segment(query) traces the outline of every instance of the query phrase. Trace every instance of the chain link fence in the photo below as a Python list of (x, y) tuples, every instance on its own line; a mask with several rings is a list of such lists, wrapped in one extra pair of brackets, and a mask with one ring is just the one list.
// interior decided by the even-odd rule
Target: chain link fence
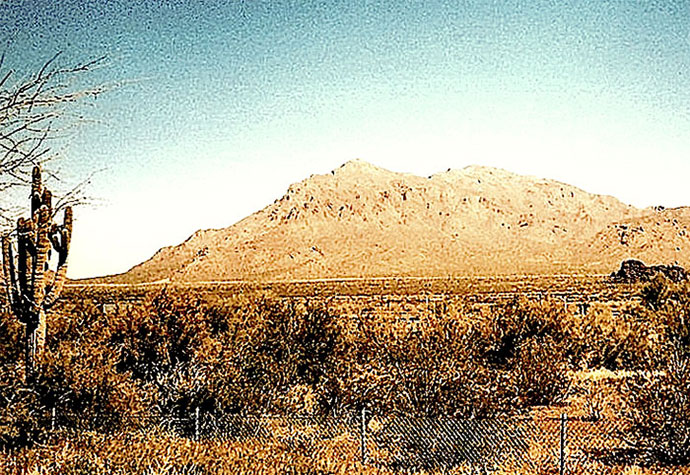
[(470, 473), (492, 473), (498, 471), (502, 473), (610, 473), (606, 466), (613, 462), (611, 455), (627, 447), (624, 437), (625, 432), (621, 423), (607, 419), (594, 420), (570, 419), (564, 415), (557, 417), (466, 419), (443, 418), (387, 417), (372, 417), (368, 425), (366, 453), (370, 462), (399, 472), (432, 471), (448, 472), (462, 466)]
[[(569, 418), (565, 416), (503, 417), (480, 419), (466, 419), (376, 414), (365, 411), (317, 417), (215, 414), (196, 409), (185, 417), (145, 417), (118, 421), (117, 431), (163, 431), (181, 439), (197, 443), (228, 443), (277, 444), (314, 453), (327, 446), (328, 456), (351, 460), (392, 473), (518, 473), (522, 474), (639, 473), (690, 473), (683, 467), (667, 468), (660, 472), (633, 472), (633, 462), (619, 458), (631, 447), (626, 438), (626, 429), (620, 421), (606, 418), (594, 419)], [(46, 430), (55, 435), (79, 428), (80, 422), (60, 415), (58, 411), (52, 411), (51, 420), (46, 422)]]

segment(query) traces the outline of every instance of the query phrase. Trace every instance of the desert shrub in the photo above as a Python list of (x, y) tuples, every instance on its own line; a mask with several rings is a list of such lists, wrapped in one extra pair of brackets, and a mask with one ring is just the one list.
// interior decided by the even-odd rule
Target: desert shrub
[(130, 307), (109, 322), (109, 343), (115, 348), (117, 355), (117, 369), (121, 372), (129, 372), (136, 378), (147, 381), (154, 381), (163, 374), (169, 372), (179, 364), (189, 362), (195, 349), (208, 331), (203, 312), (202, 303), (198, 296), (192, 293), (183, 293), (165, 289), (141, 305)]
[[(45, 351), (37, 362), (37, 377), (28, 384), (23, 384), (21, 376), (23, 360), (19, 357), (0, 365), (0, 370), (4, 375), (13, 374), (12, 378), (6, 377), (0, 378), (0, 391), (6, 392), (8, 400), (22, 401), (26, 409), (17, 408), (9, 409), (14, 425), (35, 428), (34, 432), (50, 427), (54, 422), (59, 427), (79, 427), (89, 429), (111, 429), (120, 426), (134, 414), (147, 413), (151, 408), (148, 388), (115, 370), (116, 358), (112, 347), (108, 345), (109, 323), (94, 303), (87, 300), (77, 300), (61, 305), (59, 311), (48, 315), (48, 331)], [(51, 413), (54, 408), (56, 415), (54, 421)], [(33, 438), (23, 437), (30, 444)]]
[(675, 284), (665, 279), (656, 279), (642, 290), (650, 287), (658, 288), (654, 292), (660, 296), (654, 301), (650, 311), (646, 312), (645, 316), (658, 334), (661, 341), (665, 343), (665, 349), (673, 348), (673, 351), (679, 351), (690, 354), (690, 283)]
[(643, 305), (653, 311), (657, 311), (673, 300), (677, 300), (679, 293), (680, 286), (672, 282), (661, 274), (657, 274), (654, 278), (641, 289), (641, 298)]
[(610, 309), (602, 306), (595, 306), (577, 322), (576, 344), (581, 366), (594, 369), (601, 368), (614, 371), (624, 369), (629, 370), (642, 368), (648, 360), (658, 349), (659, 336), (653, 324), (645, 314), (633, 306), (624, 309), (615, 317)]
[(557, 402), (567, 389), (566, 371), (572, 337), (567, 317), (559, 304), (518, 301), (494, 309), (485, 319), (470, 318), (461, 305), (430, 313), (416, 322), (392, 321), (389, 317), (368, 315), (358, 318), (334, 317), (322, 303), (303, 304), (248, 290), (227, 296), (187, 289), (170, 288), (144, 295), (144, 302), (118, 304), (115, 312), (106, 314), (95, 302), (101, 297), (67, 299), (50, 318), (46, 355), (41, 363), (41, 376), (32, 389), (31, 418), (57, 407), (61, 425), (86, 429), (108, 430), (146, 423), (154, 415), (188, 420), (184, 430), (193, 431), (191, 417), (197, 407), (207, 414), (277, 413), (281, 414), (324, 415), (366, 407), (382, 413), (397, 412), (417, 415), (471, 417), (518, 411), (533, 405)]
[(570, 385), (568, 375), (568, 368), (562, 352), (562, 343), (550, 335), (526, 339), (520, 346), (506, 375), (504, 384), (508, 385), (511, 399), (517, 408), (523, 409), (539, 405), (548, 405), (561, 402), (567, 395)]
[(440, 415), (470, 417), (490, 414), (505, 409), (510, 404), (503, 404), (503, 387), (500, 373), (482, 364), (476, 335), (461, 315), (429, 315), (414, 325), (407, 323), (394, 323), (383, 317), (371, 316), (354, 321), (341, 322), (339, 349), (335, 352), (341, 364), (332, 368), (338, 387), (337, 395), (340, 405), (347, 408), (366, 406), (378, 413), (397, 412), (407, 414), (430, 416)]
[(23, 342), (24, 326), (10, 313), (8, 308), (0, 307), (0, 402), (0, 448), (15, 448), (31, 445), (39, 439), (41, 432), (41, 420), (45, 415), (45, 411), (37, 394), (22, 383), (24, 375), (23, 363), (24, 359), (24, 346)]
[(623, 405), (622, 416), (628, 426), (629, 442), (634, 453), (641, 461), (649, 463), (655, 462), (670, 465), (685, 465), (690, 463), (690, 366), (690, 290), (687, 284), (675, 284), (662, 277), (657, 277), (642, 289), (643, 304), (639, 312), (653, 330), (654, 349), (639, 370), (627, 379), (623, 389)]
[[(147, 296), (143, 303), (127, 306), (111, 318), (104, 336), (107, 347), (111, 349), (113, 370), (122, 383), (128, 385), (129, 393), (138, 393), (142, 405), (126, 408), (126, 413), (133, 417), (143, 414), (188, 420), (177, 428), (189, 432), (193, 426), (191, 416), (198, 406), (208, 412), (215, 410), (215, 403), (209, 389), (209, 362), (201, 356), (215, 349), (213, 334), (214, 329), (205, 312), (207, 305), (196, 292), (181, 292), (164, 288), (161, 292)], [(118, 394), (112, 392), (111, 399)]]
[(528, 341), (549, 336), (558, 341), (565, 341), (567, 335), (565, 326), (567, 317), (562, 305), (549, 301), (532, 302), (524, 299), (516, 299), (511, 302), (493, 307), (487, 319), (479, 324), (485, 343), (485, 357), (489, 363), (499, 367), (510, 366), (522, 346)]
[(640, 460), (648, 463), (657, 462), (667, 465), (684, 465), (690, 463), (690, 398), (690, 358), (682, 349), (668, 350), (669, 355), (664, 370), (639, 372), (627, 379), (623, 392), (625, 404), (622, 413), (629, 435), (629, 443)]
[[(94, 421), (108, 417), (107, 427), (117, 427), (130, 420), (144, 417), (148, 414), (189, 419), (197, 407), (205, 412), (287, 412), (293, 409), (315, 412), (326, 411), (332, 384), (326, 366), (337, 339), (329, 316), (320, 306), (307, 306), (284, 302), (268, 294), (245, 293), (220, 300), (194, 291), (166, 289), (147, 296), (143, 303), (122, 306), (114, 315), (105, 316), (97, 306), (84, 301), (61, 306), (61, 314), (51, 320), (49, 346), (40, 383), (48, 405), (58, 403), (68, 412), (82, 411), (87, 420)], [(296, 393), (308, 394), (312, 401), (306, 406), (296, 399)]]
[[(190, 418), (197, 406), (206, 412), (237, 412), (292, 411), (298, 405), (304, 411), (313, 412), (325, 405), (328, 383), (324, 363), (330, 353), (335, 337), (329, 329), (329, 316), (321, 309), (289, 305), (264, 295), (255, 295), (208, 303), (197, 295), (166, 291), (149, 296), (142, 304), (124, 305), (113, 315), (106, 316), (92, 299), (76, 299), (60, 304), (59, 312), (49, 315), (47, 350), (39, 364), (39, 377), (29, 388), (22, 388), (20, 375), (8, 376), (21, 369), (20, 352), (7, 350), (0, 364), (0, 390), (12, 402), (3, 408), (0, 441), (8, 445), (30, 444), (46, 425), (45, 412), (56, 408), (59, 427), (108, 430), (145, 424), (157, 415)], [(2, 335), (2, 345), (15, 349), (20, 333), (8, 331)], [(307, 395), (316, 402), (304, 406), (299, 395)], [(14, 328), (10, 319), (7, 328)]]
[(574, 319), (571, 336), (579, 367), (613, 370), (640, 370), (649, 368), (649, 363), (665, 353), (671, 343), (677, 340), (684, 347), (690, 348), (690, 297), (687, 284), (675, 284), (659, 274), (641, 289), (641, 303), (629, 302), (615, 317), (610, 308), (598, 305), (593, 306), (587, 315)]
[[(0, 446), (7, 448), (15, 448), (29, 446), (40, 440), (47, 424), (50, 424), (50, 401), (53, 395), (50, 390), (40, 383), (25, 384), (24, 379), (24, 327), (11, 313), (0, 313), (0, 398), (3, 402), (0, 406)], [(43, 362), (39, 361), (39, 369)]]
[(3, 402), (0, 406), (0, 447), (14, 449), (33, 445), (41, 439), (44, 427), (49, 418), (47, 409), (41, 402), (39, 395), (32, 388), (26, 387), (21, 383), (23, 369), (18, 365), (1, 365), (0, 370), (0, 398)]
[(245, 297), (237, 303), (236, 307), (228, 309), (227, 331), (220, 333), (217, 338), (218, 350), (215, 359), (223, 364), (213, 364), (212, 382), (213, 392), (225, 408), (231, 412), (282, 411), (291, 405), (287, 402), (293, 398), (292, 389), (297, 386), (308, 387), (315, 400), (312, 406), (318, 412), (327, 412), (333, 383), (327, 369), (327, 362), (332, 355), (337, 337), (332, 316), (321, 307), (284, 302), (270, 297), (258, 296), (258, 298)]
[(530, 406), (552, 404), (564, 396), (568, 388), (567, 372), (569, 363), (569, 351), (571, 347), (571, 337), (567, 329), (569, 318), (562, 305), (549, 301), (532, 302), (525, 300), (516, 300), (505, 305), (494, 307), (487, 319), (478, 323), (483, 349), (482, 357), (488, 367), (500, 370), (504, 377), (506, 403), (514, 404), (518, 408), (526, 408)]
[(569, 335), (566, 330), (567, 322), (562, 307), (548, 302), (538, 303), (516, 301), (504, 306), (497, 306), (488, 316), (476, 318), (463, 313), (447, 313), (427, 315), (416, 323), (396, 322), (385, 317), (369, 315), (363, 317), (338, 321), (339, 344), (333, 354), (335, 359), (331, 367), (337, 383), (337, 402), (342, 408), (357, 408), (365, 405), (383, 414), (390, 411), (427, 416), (446, 415), (462, 417), (486, 416), (518, 411), (534, 405), (551, 403), (560, 399), (567, 391), (568, 349)]

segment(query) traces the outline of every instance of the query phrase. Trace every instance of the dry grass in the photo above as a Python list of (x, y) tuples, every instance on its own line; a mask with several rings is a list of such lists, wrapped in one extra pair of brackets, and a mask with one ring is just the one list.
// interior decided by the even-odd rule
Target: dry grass
[(344, 434), (322, 442), (317, 445), (298, 446), (283, 437), (277, 437), (267, 440), (252, 439), (232, 442), (217, 440), (194, 441), (180, 438), (161, 431), (152, 431), (145, 433), (120, 433), (107, 435), (90, 432), (63, 434), (45, 446), (8, 453), (0, 454), (0, 472), (9, 475), (74, 475), (78, 474), (107, 475), (143, 474), (148, 475), (251, 474), (332, 474), (359, 473), (373, 475), (390, 473), (371, 466), (365, 466), (358, 460), (359, 448), (356, 441)]

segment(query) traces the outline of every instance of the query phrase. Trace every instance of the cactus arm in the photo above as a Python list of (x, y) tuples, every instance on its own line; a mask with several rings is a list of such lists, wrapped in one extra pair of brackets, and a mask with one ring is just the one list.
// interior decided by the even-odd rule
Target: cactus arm
[(31, 240), (31, 235), (32, 222), (23, 218), (19, 218), (17, 225), (18, 237), (18, 251), (17, 274), (18, 287), (20, 295), (26, 298), (29, 294), (29, 282), (30, 270), (32, 267), (32, 256), (35, 255), (35, 248)]
[(58, 298), (61, 292), (63, 287), (66, 280), (66, 276), (67, 266), (65, 261), (65, 265), (59, 266), (55, 273), (54, 278), (52, 283), (49, 287), (45, 298), (43, 303), (43, 307), (47, 310), (54, 305)]
[(49, 219), (53, 218), (52, 217), (52, 193), (49, 189), (44, 189), (42, 193), (42, 201), (41, 199), (42, 206), (44, 206), (48, 209)]
[(32, 218), (40, 208), (42, 199), (43, 189), (41, 178), (41, 171), (39, 166), (34, 166), (32, 173), (31, 200), (31, 212)]
[(19, 300), (18, 290), (15, 270), (14, 265), (14, 258), (11, 243), (8, 236), (4, 235), (2, 238), (3, 273), (6, 290), (11, 309), (14, 311)]
[(66, 207), (63, 224), (60, 230), (60, 241), (61, 245), (60, 249), (55, 249), (59, 254), (58, 266), (61, 266), (66, 262), (70, 247), (73, 224), (73, 215), (71, 207)]
[(58, 255), (58, 267), (55, 274), (53, 282), (49, 289), (43, 305), (46, 309), (52, 306), (59, 296), (66, 280), (67, 260), (71, 238), (72, 228), (72, 210), (69, 206), (65, 211), (64, 221), (62, 226), (56, 227), (54, 225), (51, 235), (51, 242)]
[(60, 239), (60, 233), (61, 229), (59, 225), (55, 224), (52, 224), (50, 231), (48, 236), (53, 247), (58, 253), (61, 246)]
[(3, 236), (2, 240), (3, 254), (3, 269), (6, 289), (10, 305), (10, 309), (17, 317), (20, 322), (24, 323), (28, 323), (27, 309), (18, 281), (13, 252), (9, 236)]

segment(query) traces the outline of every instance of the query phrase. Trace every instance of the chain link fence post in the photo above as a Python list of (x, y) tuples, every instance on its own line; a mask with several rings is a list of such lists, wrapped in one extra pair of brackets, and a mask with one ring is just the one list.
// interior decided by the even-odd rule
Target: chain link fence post
[(362, 407), (361, 416), (361, 458), (362, 464), (367, 464), (367, 434), (366, 407)]
[(560, 419), (560, 454), (559, 475), (566, 475), (566, 455), (567, 433), (567, 415), (564, 413), (562, 413)]

